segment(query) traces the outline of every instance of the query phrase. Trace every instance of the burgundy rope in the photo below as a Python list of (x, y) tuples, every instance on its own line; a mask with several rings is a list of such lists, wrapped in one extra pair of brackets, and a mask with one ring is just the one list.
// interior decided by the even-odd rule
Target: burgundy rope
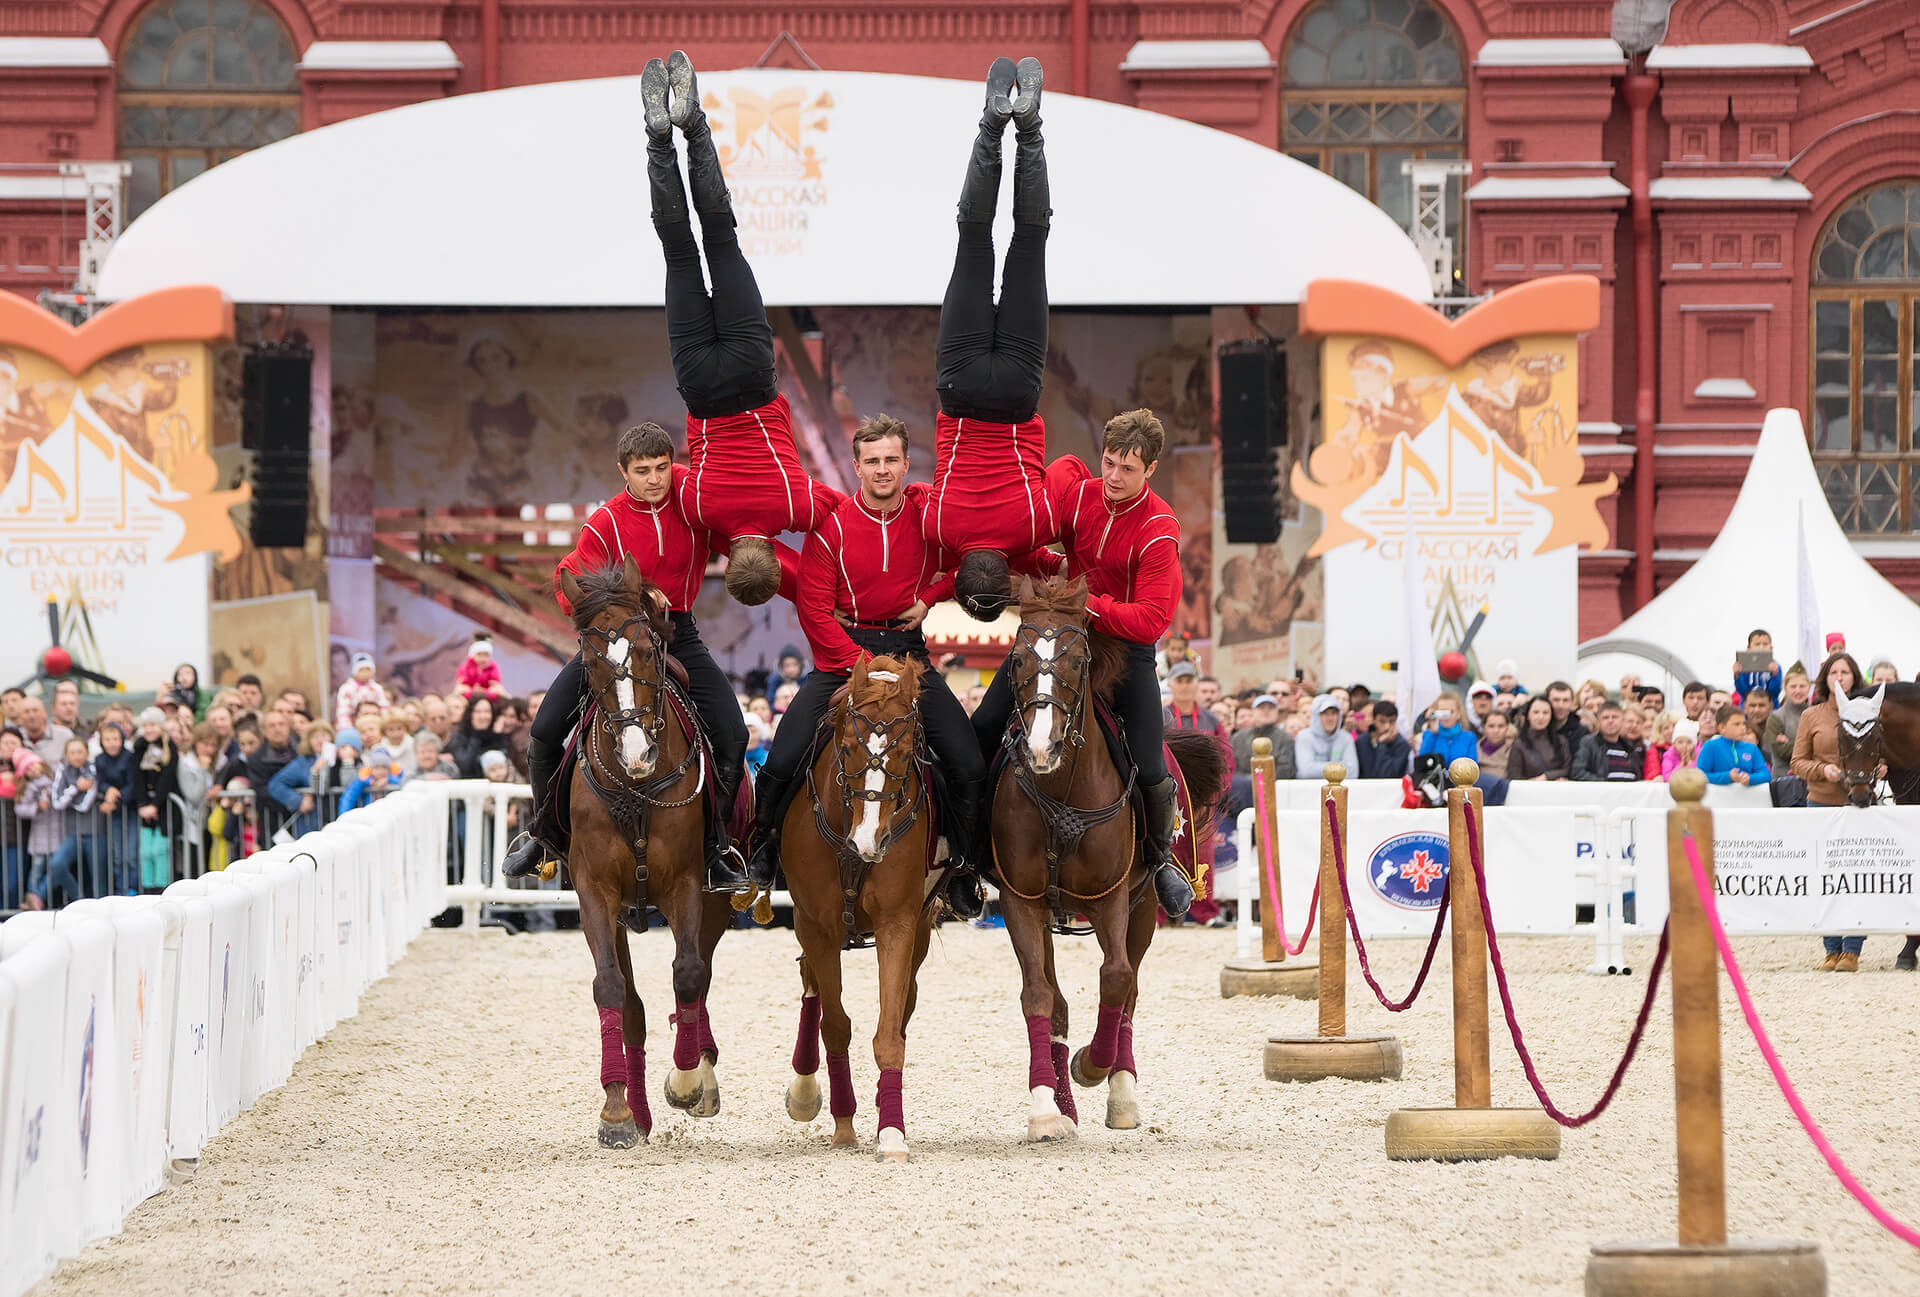
[(1365, 946), (1358, 929), (1348, 884), (1344, 844), (1340, 833), (1335, 802), (1330, 797), (1325, 803), (1331, 839), (1334, 847), (1336, 870), (1345, 909), (1347, 922), (1363, 977), (1381, 1005), (1391, 1012), (1404, 1012), (1416, 1001), (1428, 976), (1445, 923), (1449, 905), (1449, 892), (1443, 888), (1433, 931), (1417, 977), (1407, 997), (1399, 1002), (1389, 1000), (1372, 974)]
[(1553, 1103), (1537, 1073), (1518, 1024), (1488, 902), (1477, 818), (1469, 808), (1465, 816), (1470, 852), (1488, 949), (1507, 1024), (1528, 1082), (1547, 1114), (1560, 1125), (1574, 1129), (1596, 1119), (1609, 1105), (1618, 1090), (1642, 1040), (1669, 951), (1669, 927), (1664, 923), (1643, 1000), (1623, 1055), (1599, 1099), (1591, 1109), (1578, 1116), (1568, 1116)]

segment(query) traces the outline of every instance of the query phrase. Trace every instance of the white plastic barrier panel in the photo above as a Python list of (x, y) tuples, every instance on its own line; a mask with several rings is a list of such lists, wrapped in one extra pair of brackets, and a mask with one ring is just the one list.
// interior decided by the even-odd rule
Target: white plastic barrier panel
[(80, 1247), (81, 1160), (76, 1097), (66, 1086), (64, 1047), (70, 946), (64, 935), (46, 931), (10, 950), (0, 946), (0, 1003), (9, 1004), (11, 1023), (0, 1081), (0, 1217), (0, 1293), (21, 1293), (52, 1271), (57, 1260)]
[(217, 1127), (209, 1124), (212, 1052), (209, 1016), (213, 907), (198, 880), (184, 880), (171, 885), (162, 896), (165, 902), (177, 906), (181, 917), (177, 930), (169, 930), (163, 993), (170, 1003), (172, 1016), (168, 1070), (167, 1135), (169, 1159), (196, 1160), (203, 1145)]

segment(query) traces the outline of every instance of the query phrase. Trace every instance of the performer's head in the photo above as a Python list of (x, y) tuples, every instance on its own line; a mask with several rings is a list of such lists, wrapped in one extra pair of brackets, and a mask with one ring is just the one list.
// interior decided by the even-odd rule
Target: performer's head
[(768, 602), (778, 591), (780, 578), (779, 560), (771, 542), (765, 538), (743, 537), (732, 541), (724, 580), (729, 593), (742, 605), (755, 606)]
[(620, 437), (617, 448), (618, 465), (628, 493), (637, 501), (650, 506), (659, 504), (667, 498), (672, 482), (673, 446), (671, 436), (657, 423), (649, 421), (627, 429)]
[(1104, 497), (1111, 502), (1124, 502), (1138, 496), (1155, 470), (1165, 440), (1164, 427), (1150, 410), (1138, 409), (1117, 414), (1107, 422), (1104, 433), (1101, 472)]
[(1005, 556), (994, 550), (976, 549), (965, 553), (955, 573), (955, 597), (965, 611), (978, 620), (988, 622), (996, 620), (1008, 605), (1010, 597), (1010, 572)]
[(852, 447), (862, 500), (870, 507), (889, 510), (898, 500), (905, 484), (908, 467), (909, 439), (907, 426), (897, 418), (883, 414), (865, 418), (853, 434)]

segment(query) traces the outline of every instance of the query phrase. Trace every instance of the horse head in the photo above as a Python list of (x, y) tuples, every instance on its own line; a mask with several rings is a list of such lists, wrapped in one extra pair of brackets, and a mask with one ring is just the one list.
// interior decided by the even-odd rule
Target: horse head
[(618, 757), (629, 779), (645, 779), (653, 773), (661, 752), (659, 740), (667, 718), (663, 695), (667, 612), (664, 592), (647, 582), (634, 560), (628, 556), (620, 566), (603, 568), (578, 576), (566, 569), (561, 570), (561, 592), (568, 601), (579, 636), (587, 691), (596, 703), (600, 723), (615, 740)]
[(847, 843), (869, 865), (884, 859), (895, 842), (912, 828), (908, 810), (919, 800), (906, 795), (919, 757), (918, 703), (923, 666), (914, 658), (885, 656), (857, 661), (841, 696), (834, 723), (836, 777), (848, 809)]
[(1036, 775), (1050, 774), (1061, 767), (1071, 751), (1084, 743), (1086, 697), (1091, 683), (1093, 650), (1086, 607), (1089, 586), (1084, 578), (1050, 578), (1038, 583), (1023, 575), (1016, 590), (1021, 620), (1007, 662), (1015, 704), (1012, 723), (1017, 755)]
[(1849, 802), (1858, 807), (1873, 804), (1879, 767), (1884, 763), (1881, 711), (1887, 689), (1884, 682), (1873, 694), (1861, 697), (1849, 697), (1836, 691), (1835, 700), (1838, 717), (1838, 757)]

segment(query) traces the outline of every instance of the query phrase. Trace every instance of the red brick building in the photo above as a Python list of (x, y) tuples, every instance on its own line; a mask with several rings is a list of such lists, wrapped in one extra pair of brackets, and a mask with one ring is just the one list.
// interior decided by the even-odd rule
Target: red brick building
[(1465, 159), (1470, 174), (1449, 184), (1443, 212), (1458, 293), (1479, 293), (1543, 274), (1581, 270), (1603, 281), (1603, 326), (1585, 341), (1580, 440), (1591, 473), (1620, 475), (1614, 549), (1582, 557), (1582, 634), (1598, 634), (1688, 564), (1723, 521), (1767, 408), (1802, 408), (1828, 498), (1865, 553), (1909, 592), (1920, 582), (1920, 7), (1911, 0), (1676, 0), (1665, 30), (1617, 44), (1613, 0), (990, 0), (960, 6), (911, 0), (662, 0), (71, 0), (0, 0), (0, 285), (23, 294), (71, 285), (83, 210), (61, 161), (127, 160), (131, 213), (221, 159), (299, 130), (417, 100), (536, 81), (635, 73), (647, 57), (681, 45), (709, 67), (761, 63), (976, 77), (995, 53), (1036, 53), (1049, 64), (1050, 84), (1211, 124), (1313, 162), (1411, 221), (1406, 159)]

